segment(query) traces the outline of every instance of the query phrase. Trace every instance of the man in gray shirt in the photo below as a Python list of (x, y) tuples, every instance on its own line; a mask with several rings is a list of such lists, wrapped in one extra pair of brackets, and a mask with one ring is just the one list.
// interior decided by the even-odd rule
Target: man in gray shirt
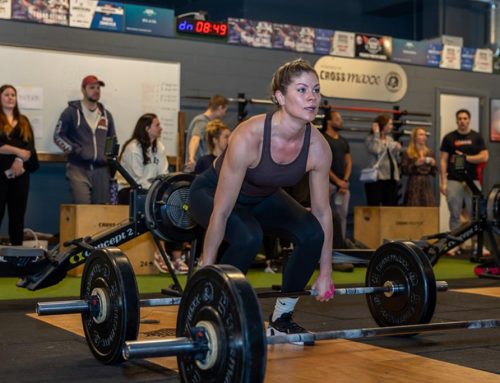
[(185, 171), (190, 172), (194, 171), (194, 168), (197, 160), (208, 153), (208, 146), (206, 138), (206, 127), (209, 121), (216, 119), (222, 119), (225, 115), (228, 108), (228, 100), (223, 96), (219, 95), (215, 95), (210, 98), (206, 111), (203, 113), (194, 117), (189, 126), (186, 141), (187, 145), (186, 150), (185, 167)]

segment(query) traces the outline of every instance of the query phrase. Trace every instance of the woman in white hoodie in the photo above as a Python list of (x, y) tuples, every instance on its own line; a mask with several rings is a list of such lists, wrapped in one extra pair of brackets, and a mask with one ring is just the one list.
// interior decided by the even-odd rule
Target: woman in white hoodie
[[(160, 175), (168, 173), (168, 165), (165, 148), (160, 139), (162, 130), (158, 117), (152, 113), (148, 113), (141, 116), (137, 122), (131, 138), (124, 143), (120, 157), (120, 163), (136, 182), (141, 185), (144, 189), (149, 189), (153, 180)], [(172, 242), (167, 242), (165, 246), (173, 259), (173, 265), (176, 272), (182, 274), (187, 273), (188, 268), (181, 258), (182, 243)], [(155, 254), (155, 264), (161, 272), (169, 272), (159, 254)], [(123, 197), (123, 193), (119, 193), (120, 197)]]

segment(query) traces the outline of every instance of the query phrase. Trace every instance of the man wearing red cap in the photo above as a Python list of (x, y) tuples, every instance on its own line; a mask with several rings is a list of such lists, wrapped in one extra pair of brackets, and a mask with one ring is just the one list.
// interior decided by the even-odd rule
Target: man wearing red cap
[(105, 148), (106, 138), (116, 135), (112, 116), (99, 101), (101, 93), (101, 87), (105, 86), (104, 82), (93, 75), (89, 75), (82, 79), (81, 89), (84, 99), (69, 102), (67, 107), (61, 115), (54, 133), (54, 143), (68, 155), (68, 162), (66, 168), (66, 174), (73, 197), (73, 202), (77, 204), (105, 204), (110, 202), (110, 175), (105, 154)]

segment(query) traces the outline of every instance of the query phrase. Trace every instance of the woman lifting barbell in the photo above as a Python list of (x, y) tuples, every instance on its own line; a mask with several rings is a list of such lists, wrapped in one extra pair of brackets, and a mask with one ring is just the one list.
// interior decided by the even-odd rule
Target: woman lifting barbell
[[(215, 263), (223, 239), (228, 245), (222, 253), (220, 263), (233, 265), (245, 273), (252, 263), (261, 245), (263, 234), (289, 238), (295, 245), (283, 274), (282, 292), (302, 291), (311, 277), (319, 260), (320, 272), (312, 287), (318, 292), (316, 300), (327, 301), (333, 297), (334, 289), (332, 281), (332, 219), (328, 193), (328, 173), (331, 160), (331, 151), (324, 137), (309, 124), (315, 119), (320, 102), (320, 88), (317, 74), (309, 63), (298, 58), (281, 66), (273, 76), (271, 84), (272, 98), (277, 107), (276, 112), (255, 116), (240, 124), (232, 134), (226, 151), (214, 161), (214, 165), (196, 178), (190, 189), (189, 203), (193, 217), (202, 226), (207, 228), (203, 250), (203, 266)], [(278, 298), (267, 334), (300, 333), (306, 331), (291, 319), (298, 298)], [(280, 188), (295, 185), (307, 171), (310, 177), (311, 211), (307, 210)]]

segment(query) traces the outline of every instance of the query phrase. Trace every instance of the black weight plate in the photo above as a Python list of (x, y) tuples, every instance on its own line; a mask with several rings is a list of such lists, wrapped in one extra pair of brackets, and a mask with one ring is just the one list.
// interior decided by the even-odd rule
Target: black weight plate
[(140, 312), (138, 290), (133, 270), (127, 257), (117, 248), (94, 250), (86, 262), (82, 277), (80, 298), (86, 300), (95, 294), (96, 289), (103, 292), (108, 297), (106, 308), (107, 316), (101, 321), (96, 321), (96, 313), (82, 313), (82, 321), (87, 343), (93, 354), (98, 360), (105, 364), (115, 364), (123, 361), (122, 350), (125, 341), (137, 339), (139, 330)]
[(258, 301), (253, 289), (239, 270), (231, 266), (225, 265), (211, 265), (203, 268), (195, 273), (188, 281), (179, 309), (177, 321), (177, 336), (182, 337), (186, 336), (190, 337), (190, 329), (202, 321), (210, 322), (217, 331), (218, 356), (213, 367), (205, 369), (199, 367), (193, 355), (183, 355), (177, 357), (182, 382), (211, 382), (215, 383), (230, 382), (258, 383), (264, 380), (267, 350), (264, 324)]
[(157, 236), (165, 240), (184, 241), (189, 241), (195, 238), (199, 232), (199, 227), (190, 214), (188, 199), (189, 189), (194, 179), (194, 175), (182, 173), (175, 173), (158, 177), (152, 184), (146, 197), (145, 207), (146, 215), (146, 223), (149, 229), (154, 232)]
[(394, 242), (385, 244), (378, 248), (372, 256), (367, 268), (366, 281), (366, 286), (382, 286), (388, 281), (406, 286), (406, 292), (398, 293), (388, 297), (383, 293), (371, 294), (366, 295), (367, 302), (372, 316), (379, 326), (394, 326), (429, 323), (432, 318), (436, 304), (436, 282), (431, 264), (424, 252), (412, 242)]
[(500, 185), (495, 185), (490, 192), (487, 199), (486, 214), (488, 223), (491, 223), (495, 232), (500, 235)]

